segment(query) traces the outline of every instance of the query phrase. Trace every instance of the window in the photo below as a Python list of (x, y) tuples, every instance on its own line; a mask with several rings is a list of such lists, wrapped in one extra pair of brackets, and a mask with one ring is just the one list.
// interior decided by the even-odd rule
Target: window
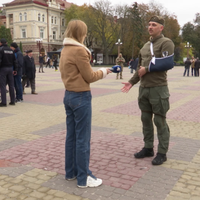
[(44, 29), (42, 28), (40, 28), (40, 38), (44, 38)]
[(41, 19), (40, 12), (38, 15), (38, 21), (42, 20)]
[(43, 23), (45, 21), (45, 17), (43, 13), (42, 18)]
[(25, 11), (24, 16), (24, 21), (27, 21), (27, 13)]
[(65, 26), (64, 19), (62, 19), (62, 26)]
[(55, 25), (57, 22), (57, 18), (55, 16)]
[(22, 36), (22, 38), (26, 38), (26, 29), (22, 28), (21, 30)]
[(22, 13), (20, 13), (19, 16), (19, 21), (22, 21)]
[(53, 31), (53, 38), (55, 41), (56, 37), (56, 31)]
[(51, 20), (52, 25), (54, 20), (53, 16), (52, 15)]

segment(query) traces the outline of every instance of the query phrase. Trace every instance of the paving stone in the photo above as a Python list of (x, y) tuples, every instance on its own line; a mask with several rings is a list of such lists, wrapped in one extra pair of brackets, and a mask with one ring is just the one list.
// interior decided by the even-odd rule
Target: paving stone
[(63, 123), (59, 124), (52, 126), (49, 127), (44, 129), (32, 132), (31, 134), (42, 136), (45, 136), (50, 135), (56, 132), (62, 131), (66, 129), (66, 123)]
[[(0, 141), (0, 151), (11, 148), (12, 147), (17, 146), (26, 142), (26, 141), (18, 139), (8, 139), (6, 140)], [(0, 114), (0, 119), (1, 117), (1, 112)]]
[(1, 168), (0, 166), (0, 174), (8, 175), (12, 177), (16, 177), (34, 168), (27, 166), (19, 166), (17, 167), (3, 167)]
[(8, 189), (16, 191), (17, 192), (21, 192), (26, 189), (24, 186), (16, 185), (13, 186)]
[(44, 193), (36, 191), (32, 191), (34, 192), (30, 193), (30, 196), (33, 197), (38, 198), (36, 199), (41, 199), (46, 195)]
[(13, 115), (11, 114), (0, 112), (0, 118), (3, 118), (8, 117)]

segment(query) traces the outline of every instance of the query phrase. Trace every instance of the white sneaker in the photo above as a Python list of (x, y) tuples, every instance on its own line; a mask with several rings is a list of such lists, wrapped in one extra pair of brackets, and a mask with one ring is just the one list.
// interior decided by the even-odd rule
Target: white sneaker
[(87, 179), (86, 186), (82, 186), (76, 185), (80, 188), (93, 187), (97, 187), (101, 185), (102, 183), (102, 179), (98, 179), (98, 178), (95, 179), (90, 176), (88, 176)]

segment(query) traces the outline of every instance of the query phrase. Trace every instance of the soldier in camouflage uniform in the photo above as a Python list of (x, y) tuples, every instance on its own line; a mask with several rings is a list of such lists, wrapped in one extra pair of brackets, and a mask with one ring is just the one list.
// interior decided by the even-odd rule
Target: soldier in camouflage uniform
[(122, 72), (118, 73), (117, 73), (116, 78), (117, 80), (120, 73), (120, 79), (122, 79), (122, 74), (124, 65), (123, 64), (125, 61), (125, 59), (123, 58), (121, 53), (119, 53), (119, 55), (116, 59), (116, 65), (120, 65), (122, 70), (120, 71)]
[[(148, 27), (148, 31), (150, 35), (150, 40), (144, 45), (140, 51), (139, 56), (139, 61), (136, 73), (133, 76), (127, 83), (123, 83), (125, 87), (121, 88), (122, 92), (128, 92), (131, 88), (134, 85), (140, 81), (139, 95), (138, 100), (139, 107), (141, 111), (141, 119), (143, 127), (144, 145), (141, 151), (134, 154), (135, 158), (154, 157), (154, 152), (153, 148), (154, 146), (154, 131), (153, 120), (157, 130), (157, 135), (159, 143), (158, 146), (158, 151), (156, 157), (152, 161), (152, 165), (160, 165), (167, 160), (166, 154), (168, 150), (170, 134), (170, 130), (166, 121), (166, 114), (169, 109), (169, 95), (167, 79), (167, 70), (173, 68), (173, 61), (174, 45), (172, 41), (162, 35), (162, 31), (164, 27), (164, 19), (159, 16), (153, 16), (149, 21)], [(162, 58), (162, 63), (159, 67), (156, 63), (156, 58)], [(155, 64), (152, 69), (150, 67), (151, 63), (153, 63), (154, 58)], [(172, 59), (168, 63), (167, 59)], [(156, 69), (155, 71), (154, 66)]]

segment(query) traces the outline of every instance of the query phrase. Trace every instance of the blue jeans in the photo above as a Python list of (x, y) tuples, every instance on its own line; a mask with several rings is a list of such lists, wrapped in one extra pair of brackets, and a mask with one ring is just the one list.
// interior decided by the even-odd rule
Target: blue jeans
[(23, 100), (23, 92), (21, 80), (21, 76), (19, 75), (15, 75), (14, 78), (14, 84), (16, 92), (16, 99), (19, 100)]
[(185, 70), (183, 76), (187, 75), (186, 74), (186, 72), (188, 77), (189, 75), (189, 67), (185, 67)]
[(87, 175), (94, 177), (89, 169), (90, 151), (91, 127), (91, 112), (92, 114), (91, 101), (92, 97), (90, 91), (82, 92), (77, 92), (65, 91), (64, 103), (67, 117), (66, 118), (67, 133), (65, 147), (65, 169), (66, 173), (65, 177), (68, 179), (70, 178), (77, 177), (77, 184), (80, 186), (86, 186)]

